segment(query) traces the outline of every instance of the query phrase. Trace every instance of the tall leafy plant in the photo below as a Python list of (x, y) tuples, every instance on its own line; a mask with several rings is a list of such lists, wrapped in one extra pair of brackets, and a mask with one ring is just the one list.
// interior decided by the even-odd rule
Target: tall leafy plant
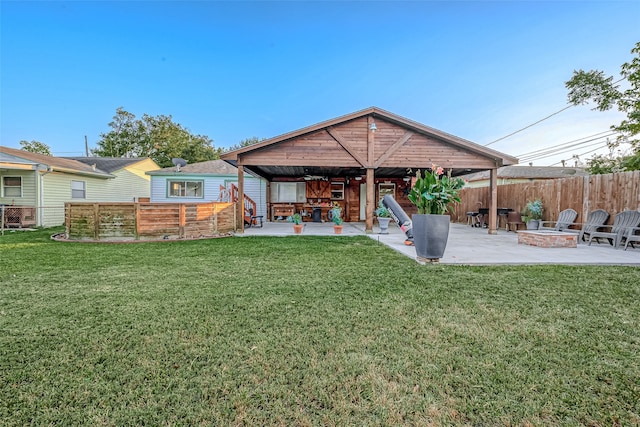
[(432, 164), (431, 171), (424, 171), (424, 177), (419, 169), (416, 173), (416, 179), (414, 184), (408, 195), (409, 200), (417, 207), (419, 214), (434, 214), (443, 215), (448, 212), (452, 208), (451, 204), (460, 202), (459, 192), (466, 182), (463, 179), (451, 176), (451, 169), (445, 174), (443, 168)]

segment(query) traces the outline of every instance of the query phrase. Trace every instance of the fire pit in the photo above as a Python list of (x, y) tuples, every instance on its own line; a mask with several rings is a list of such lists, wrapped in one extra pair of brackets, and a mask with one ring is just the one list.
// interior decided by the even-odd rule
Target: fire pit
[(547, 248), (577, 248), (577, 242), (578, 234), (574, 233), (540, 230), (518, 230), (518, 243), (523, 244)]

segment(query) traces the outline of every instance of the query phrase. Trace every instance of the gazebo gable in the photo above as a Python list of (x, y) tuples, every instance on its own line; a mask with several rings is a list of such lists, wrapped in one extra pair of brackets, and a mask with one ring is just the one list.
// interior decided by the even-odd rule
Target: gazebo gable
[(222, 155), (223, 160), (239, 162), (248, 167), (260, 165), (274, 167), (310, 166), (344, 168), (424, 168), (434, 164), (453, 170), (456, 175), (475, 170), (484, 170), (517, 163), (517, 159), (449, 134), (371, 106), (365, 110), (324, 122)]

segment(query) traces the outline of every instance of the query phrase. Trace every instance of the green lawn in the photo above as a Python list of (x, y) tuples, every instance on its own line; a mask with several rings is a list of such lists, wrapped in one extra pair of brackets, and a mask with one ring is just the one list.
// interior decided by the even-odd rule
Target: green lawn
[(628, 267), (589, 267), (535, 266), (512, 267), (421, 266), (366, 237), (255, 237), (131, 244), (60, 243), (49, 240), (51, 230), (0, 235), (0, 425), (241, 425), (326, 426), (467, 425), (471, 426), (558, 425), (621, 426), (640, 425), (640, 269)]

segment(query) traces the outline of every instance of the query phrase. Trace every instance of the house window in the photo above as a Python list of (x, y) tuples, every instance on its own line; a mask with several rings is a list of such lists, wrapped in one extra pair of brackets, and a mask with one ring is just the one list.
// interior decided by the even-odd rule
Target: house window
[(282, 182), (274, 182), (271, 186), (271, 201), (274, 202), (286, 203), (303, 202), (306, 200), (305, 190), (307, 185), (303, 182), (292, 182), (288, 183)]
[(22, 197), (22, 186), (21, 177), (13, 177), (7, 176), (3, 178), (3, 197)]
[(170, 180), (168, 183), (168, 196), (178, 198), (203, 198), (203, 181)]
[(395, 191), (396, 187), (395, 183), (387, 182), (383, 182), (385, 183), (379, 183), (378, 185), (379, 199), (380, 201), (384, 196), (388, 194), (394, 197), (395, 199)]
[(331, 199), (334, 200), (343, 200), (344, 198), (344, 183), (342, 182), (332, 182), (331, 185)]
[(71, 191), (72, 199), (86, 199), (86, 185), (85, 181), (71, 181)]

